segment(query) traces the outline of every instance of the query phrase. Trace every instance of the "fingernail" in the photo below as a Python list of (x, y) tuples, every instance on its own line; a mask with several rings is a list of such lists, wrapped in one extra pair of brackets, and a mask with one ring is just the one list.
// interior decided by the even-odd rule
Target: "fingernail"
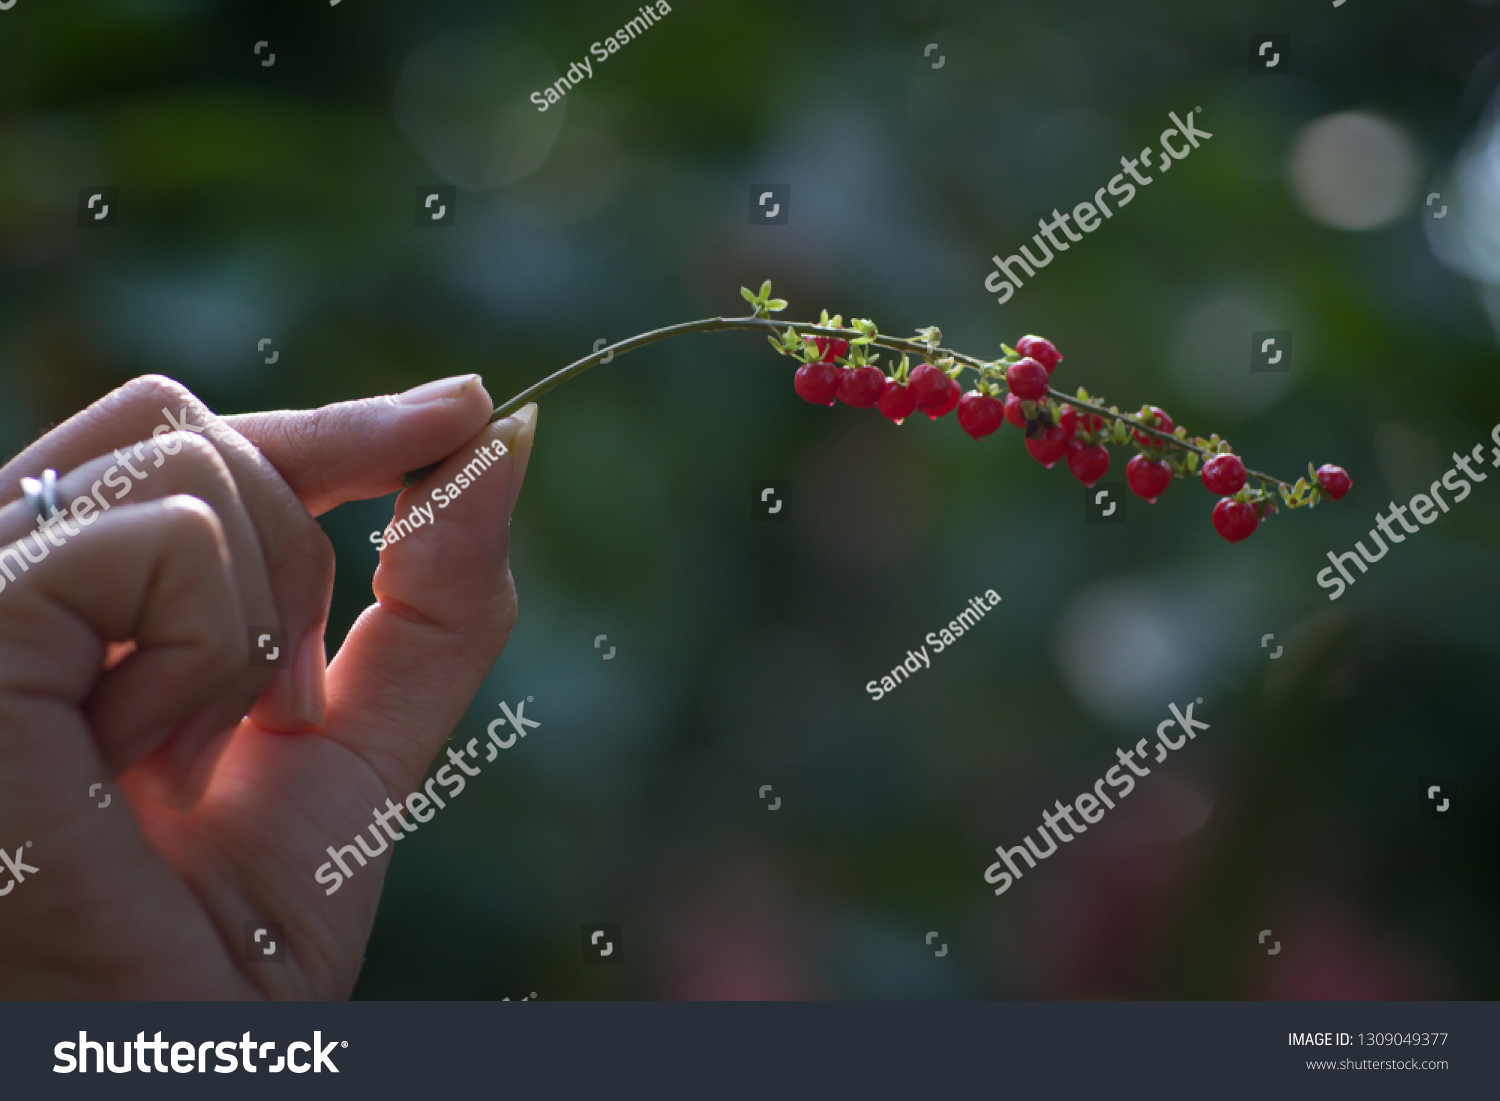
[(471, 373), (425, 383), (398, 395), (396, 399), (401, 404), (418, 405), (440, 400), (450, 400), (460, 397), (470, 387), (481, 380), (478, 374)]
[(513, 512), (518, 499), (528, 465), (538, 421), (538, 408), (536, 403), (530, 403), (514, 415), (521, 422), (521, 426), (513, 438), (511, 445), (512, 484), (510, 489), (508, 509)]
[(315, 727), (320, 727), (326, 722), (326, 657), (322, 627), (318, 626), (309, 631), (299, 647), (293, 668), (293, 711), (298, 718)]
[(516, 442), (533, 425), (538, 406), (533, 402), (497, 421), (493, 422), (494, 437), (506, 445), (508, 450), (513, 450)]
[(513, 441), (513, 448), (518, 454), (517, 462), (523, 462), (528, 455), (536, 432), (538, 407), (533, 401), (514, 414), (522, 424)]

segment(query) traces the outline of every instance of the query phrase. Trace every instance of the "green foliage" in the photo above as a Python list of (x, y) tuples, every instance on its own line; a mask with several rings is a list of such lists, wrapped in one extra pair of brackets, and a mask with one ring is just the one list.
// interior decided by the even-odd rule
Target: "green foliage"
[(771, 280), (764, 281), (758, 294), (753, 294), (746, 288), (742, 286), (740, 292), (742, 296), (753, 308), (753, 316), (761, 318), (769, 317), (770, 313), (784, 311), (788, 305), (787, 299), (771, 298)]
[(1288, 508), (1315, 507), (1324, 494), (1314, 475), (1311, 481), (1304, 477), (1300, 477), (1295, 484), (1289, 487), (1284, 484), (1278, 487), (1281, 498)]
[(801, 335), (789, 326), (784, 333), (777, 335), (769, 335), (767, 339), (780, 355), (809, 355), (813, 354)]

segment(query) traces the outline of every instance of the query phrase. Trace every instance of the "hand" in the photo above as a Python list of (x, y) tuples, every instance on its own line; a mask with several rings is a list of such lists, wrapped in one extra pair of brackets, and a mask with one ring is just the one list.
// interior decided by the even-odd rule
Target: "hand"
[[(491, 400), (476, 375), (429, 384), (409, 393), (296, 411), (218, 418), (177, 382), (151, 375), (129, 383), (53, 430), (0, 470), (0, 842), (23, 880), (0, 858), (0, 998), (346, 998), (355, 983), (392, 846), (330, 896), (314, 878), (329, 845), (342, 846), (371, 822), (371, 809), (413, 791), (508, 639), (518, 607), (508, 561), (508, 524), (531, 452), (536, 407), (489, 426)], [(431, 522), (382, 551), (374, 595), (325, 673), (324, 636), (335, 558), (314, 517), (343, 502), (398, 490), (402, 473), (449, 456), (435, 472), (397, 498), (395, 515), (402, 518), (496, 439), (509, 450)], [(57, 468), (60, 518), (42, 534), (20, 494), (20, 479)], [(278, 921), (286, 931), (286, 966), (247, 963), (245, 922)], [(250, 664), (249, 624), (283, 626), (291, 660), (281, 671)], [(109, 778), (116, 797), (102, 810), (89, 788)]]

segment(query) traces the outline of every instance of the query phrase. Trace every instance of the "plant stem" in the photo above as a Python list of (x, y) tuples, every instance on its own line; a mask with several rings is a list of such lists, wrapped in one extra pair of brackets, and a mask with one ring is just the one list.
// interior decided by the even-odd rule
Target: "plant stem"
[[(688, 334), (735, 330), (756, 330), (774, 335), (790, 329), (802, 334), (854, 339), (862, 336), (856, 329), (828, 327), (802, 322), (775, 321), (765, 317), (750, 316), (737, 318), (712, 317), (668, 326), (637, 335), (590, 354), (534, 384), (496, 408), (490, 418), (490, 424), (511, 414), (562, 383), (579, 375), (609, 358), (664, 340)], [(878, 334), (870, 344), (893, 352), (914, 353), (928, 358), (950, 357), (963, 368), (976, 371), (996, 365), (938, 345)], [(1049, 388), (1047, 393), (1056, 400), (1094, 414), (1125, 421), (1139, 431), (1157, 438), (1172, 446), (1206, 456), (1213, 453), (1135, 419)], [(403, 485), (412, 486), (439, 464), (434, 464), (403, 477)], [(1266, 484), (1281, 486), (1287, 484), (1271, 476), (1247, 468), (1247, 474)]]

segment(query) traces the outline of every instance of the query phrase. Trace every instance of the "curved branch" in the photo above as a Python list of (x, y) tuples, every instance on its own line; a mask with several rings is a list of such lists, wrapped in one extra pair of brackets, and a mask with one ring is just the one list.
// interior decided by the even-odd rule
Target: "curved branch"
[[(609, 358), (670, 338), (697, 333), (737, 330), (757, 330), (773, 335), (790, 329), (798, 333), (847, 339), (862, 338), (857, 329), (825, 326), (804, 322), (776, 321), (768, 317), (748, 316), (735, 318), (714, 317), (676, 324), (639, 334), (589, 354), (532, 385), (496, 408), (490, 418), (490, 424), (509, 415), (559, 385), (579, 375)], [(1003, 364), (999, 361), (983, 361), (946, 347), (877, 333), (870, 344), (894, 352), (913, 353), (929, 358), (949, 357), (963, 368), (982, 373), (986, 369), (998, 371), (1003, 376)], [(1091, 413), (1124, 421), (1140, 432), (1157, 438), (1171, 446), (1203, 455), (1214, 454), (1206, 449), (1158, 429), (1126, 414), (1117, 413), (1050, 388), (1046, 391), (1054, 399)], [(436, 463), (403, 476), (403, 485), (410, 487), (437, 467)], [(1247, 474), (1265, 483), (1283, 487), (1286, 482), (1247, 468)]]

